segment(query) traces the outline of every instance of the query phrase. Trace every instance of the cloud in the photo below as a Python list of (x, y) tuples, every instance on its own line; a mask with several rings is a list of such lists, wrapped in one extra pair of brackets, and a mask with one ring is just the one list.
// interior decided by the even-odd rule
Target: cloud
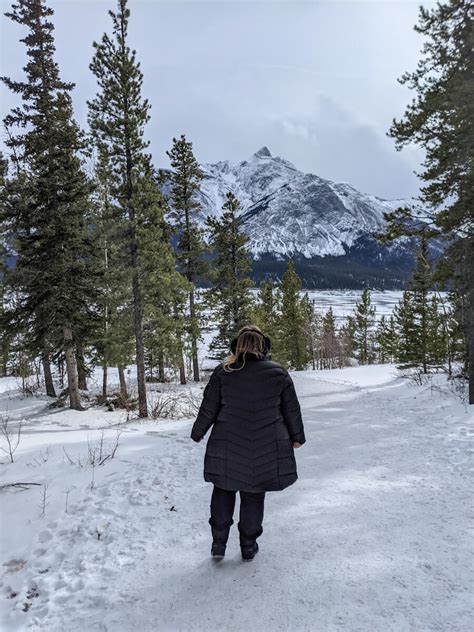
[[(412, 173), (421, 158), (411, 149), (396, 154), (392, 141), (385, 136), (392, 117), (400, 115), (411, 94), (395, 80), (406, 70), (416, 66), (421, 41), (412, 29), (417, 17), (417, 2), (313, 2), (290, 0), (249, 1), (169, 0), (134, 0), (131, 4), (130, 38), (144, 70), (144, 92), (152, 105), (151, 120), (145, 135), (150, 139), (155, 163), (161, 166), (168, 164), (166, 153), (174, 136), (184, 133), (193, 141), (197, 157), (204, 162), (245, 159), (264, 144), (302, 169), (335, 180), (345, 180), (359, 188), (384, 197), (406, 197), (415, 194), (418, 185)], [(48, 0), (55, 10), (57, 57), (63, 79), (77, 82), (73, 97), (78, 121), (85, 127), (87, 112), (86, 102), (96, 91), (96, 82), (88, 68), (93, 52), (92, 45), (111, 24), (107, 12), (114, 0)], [(4, 74), (21, 78), (25, 59), (24, 46), (17, 41), (25, 33), (2, 17), (1, 49)], [(6, 92), (2, 102), (3, 114), (13, 105), (15, 98)], [(11, 3), (1, 0), (3, 8)]]
[(387, 137), (383, 130), (359, 121), (355, 114), (342, 107), (327, 95), (320, 95), (314, 108), (314, 112), (309, 116), (287, 114), (281, 117), (273, 117), (274, 136), (278, 146), (286, 148), (286, 157), (302, 169), (333, 180), (346, 181), (366, 192), (388, 198), (415, 195), (418, 189), (418, 182), (412, 171), (419, 162), (419, 156), (409, 151), (402, 155), (394, 151), (392, 140)]

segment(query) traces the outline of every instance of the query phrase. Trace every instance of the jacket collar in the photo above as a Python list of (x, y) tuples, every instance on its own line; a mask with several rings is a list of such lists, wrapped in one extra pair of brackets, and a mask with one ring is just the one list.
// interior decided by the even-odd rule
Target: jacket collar
[[(268, 353), (262, 356), (249, 352), (248, 351), (245, 355), (245, 361), (259, 361), (269, 359)], [(238, 363), (242, 362), (244, 356), (240, 356), (236, 361), (236, 363)]]

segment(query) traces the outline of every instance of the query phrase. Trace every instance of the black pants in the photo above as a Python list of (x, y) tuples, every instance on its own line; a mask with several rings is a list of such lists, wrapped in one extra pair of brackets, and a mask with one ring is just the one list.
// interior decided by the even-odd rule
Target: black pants
[[(254, 543), (257, 537), (261, 535), (263, 531), (262, 524), (263, 520), (265, 492), (246, 492), (240, 491), (240, 513), (238, 526), (240, 538), (240, 545), (245, 546)], [(230, 528), (233, 523), (233, 517), (237, 492), (225, 490), (214, 486), (210, 504), (211, 514), (209, 521), (212, 530), (213, 540), (226, 544), (228, 537)]]

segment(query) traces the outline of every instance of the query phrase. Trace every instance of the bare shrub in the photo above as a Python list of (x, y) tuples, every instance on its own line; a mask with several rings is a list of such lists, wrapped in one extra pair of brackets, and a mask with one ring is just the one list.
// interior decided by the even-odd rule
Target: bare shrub
[(191, 417), (195, 415), (199, 409), (203, 393), (190, 389), (189, 390), (171, 391), (157, 393), (156, 397), (154, 398), (151, 406), (150, 415), (153, 419), (179, 419)]
[(16, 430), (11, 426), (10, 419), (6, 414), (0, 417), (0, 435), (1, 439), (0, 450), (7, 455), (12, 464), (14, 461), (14, 454), (18, 447), (21, 439), (22, 421), (19, 422)]
[(46, 483), (42, 485), (41, 498), (40, 508), (41, 510), (41, 517), (45, 517), (46, 513), (46, 508), (49, 503), (48, 502), (48, 490), (49, 484)]
[(95, 443), (91, 443), (88, 439), (88, 457), (87, 462), (94, 467), (103, 465), (108, 460), (114, 458), (118, 448), (120, 437), (124, 430), (117, 430), (115, 440), (113, 444), (107, 444), (104, 440), (104, 430), (102, 430), (99, 438)]
[(44, 464), (49, 460), (50, 453), (50, 449), (48, 446), (44, 451), (40, 449), (39, 455), (36, 457), (31, 461), (26, 464), (29, 467), (35, 467), (40, 466)]
[(89, 466), (93, 468), (104, 465), (109, 460), (114, 458), (119, 447), (120, 442), (120, 438), (123, 432), (122, 428), (116, 431), (114, 442), (110, 442), (106, 440), (104, 431), (102, 429), (99, 437), (95, 442), (88, 439), (87, 446), (87, 457), (80, 455), (75, 458), (63, 447), (63, 452), (69, 464), (82, 468)]
[(177, 418), (179, 407), (179, 402), (175, 393), (163, 393), (154, 398), (151, 408), (150, 415), (153, 419), (164, 418)]

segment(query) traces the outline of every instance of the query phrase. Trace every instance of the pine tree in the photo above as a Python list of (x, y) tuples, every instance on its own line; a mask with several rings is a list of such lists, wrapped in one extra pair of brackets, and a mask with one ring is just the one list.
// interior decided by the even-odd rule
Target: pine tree
[[(89, 122), (94, 142), (112, 177), (110, 181), (110, 195), (117, 208), (115, 219), (118, 225), (123, 267), (129, 269), (131, 280), (132, 309), (138, 389), (138, 411), (140, 418), (148, 415), (147, 405), (145, 371), (144, 321), (147, 310), (145, 288), (146, 278), (149, 273), (149, 257), (156, 261), (157, 254), (150, 249), (150, 243), (154, 243), (156, 249), (164, 259), (165, 268), (169, 271), (170, 263), (169, 245), (164, 237), (163, 212), (164, 204), (151, 163), (151, 157), (147, 151), (149, 143), (144, 140), (144, 128), (149, 119), (150, 104), (142, 96), (143, 75), (136, 57), (136, 52), (128, 46), (128, 26), (130, 15), (127, 0), (118, 0), (118, 12), (109, 12), (112, 19), (112, 34), (104, 34), (100, 43), (94, 43), (95, 53), (90, 67), (98, 81), (99, 93), (89, 104)], [(167, 285), (171, 273), (167, 274), (163, 284)]]
[(271, 355), (275, 358), (278, 356), (278, 321), (280, 308), (279, 305), (277, 292), (273, 281), (263, 281), (260, 285), (257, 296), (251, 321), (260, 328), (271, 339), (272, 343)]
[[(175, 257), (170, 244), (171, 228), (165, 220), (163, 213), (163, 202), (157, 181), (151, 183), (152, 189), (150, 193), (156, 196), (155, 204), (148, 208), (147, 224), (141, 226), (138, 233), (142, 250), (144, 254), (141, 267), (141, 274), (145, 299), (144, 324), (146, 335), (146, 349), (150, 360), (149, 364), (150, 372), (157, 366), (160, 372), (160, 380), (164, 381), (163, 366), (165, 359), (170, 367), (177, 368), (182, 364), (182, 344), (186, 322), (184, 315), (184, 302), (192, 287), (176, 269)], [(154, 217), (149, 214), (154, 209)]]
[(55, 59), (54, 28), (50, 20), (54, 12), (40, 0), (18, 0), (6, 16), (27, 29), (27, 35), (21, 40), (26, 46), (28, 58), (25, 81), (17, 81), (7, 77), (1, 79), (23, 101), (3, 121), (9, 133), (6, 143), (9, 148), (17, 179), (21, 184), (3, 207), (2, 225), (13, 237), (14, 248), (17, 254), (15, 267), (9, 271), (6, 282), (21, 298), (6, 314), (8, 327), (23, 333), (23, 341), (29, 355), (41, 354), (47, 364), (51, 351), (63, 351), (66, 361), (70, 407), (81, 409), (78, 391), (75, 345), (95, 320), (96, 281), (94, 259), (89, 227), (91, 185), (83, 171), (81, 157), (84, 147), (82, 136), (73, 118), (71, 95), (73, 84), (62, 82)]
[(307, 334), (307, 352), (312, 364), (312, 369), (316, 370), (316, 363), (318, 352), (318, 344), (319, 342), (318, 337), (320, 325), (319, 321), (320, 319), (315, 308), (315, 301), (310, 299), (308, 293), (305, 293), (301, 300), (301, 307), (303, 312), (305, 323), (305, 330)]
[(336, 330), (336, 320), (331, 306), (324, 316), (322, 322), (322, 341), (321, 339), (322, 350), (323, 368), (332, 369), (338, 365), (338, 360), (340, 353), (340, 348)]
[(420, 6), (419, 23), (414, 29), (426, 38), (422, 51), (422, 57), (414, 71), (405, 73), (399, 81), (414, 91), (415, 97), (400, 121), (394, 121), (390, 131), (398, 150), (411, 143), (421, 146), (426, 156), (420, 177), (424, 183), (420, 199), (423, 219), (417, 209), (404, 208), (387, 215), (389, 222), (389, 238), (426, 231), (426, 213), (430, 216), (431, 235), (445, 239), (448, 245), (441, 258), (438, 267), (439, 277), (449, 281), (456, 292), (465, 296), (469, 315), (465, 320), (466, 331), (464, 337), (468, 345), (469, 400), (474, 404), (474, 276), (471, 272), (474, 268), (474, 90), (474, 35), (471, 0), (449, 0), (429, 9)]
[(300, 296), (301, 281), (295, 270), (293, 261), (289, 260), (286, 270), (282, 278), (279, 289), (281, 296), (281, 310), (279, 326), (278, 344), (280, 351), (278, 359), (285, 367), (295, 370), (304, 370), (309, 361), (305, 328), (306, 320), (306, 315), (302, 305), (302, 300)]
[(193, 153), (192, 144), (182, 135), (179, 140), (173, 137), (173, 147), (168, 153), (172, 170), (170, 176), (171, 187), (170, 200), (175, 229), (179, 237), (177, 248), (177, 259), (180, 270), (189, 283), (189, 314), (187, 331), (190, 339), (194, 381), (199, 381), (198, 342), (201, 331), (199, 307), (196, 302), (195, 295), (195, 286), (197, 281), (208, 270), (203, 256), (206, 250), (202, 231), (197, 224), (196, 217), (201, 209), (199, 199), (200, 185), (204, 175)]
[[(6, 242), (7, 236), (2, 234), (3, 230), (0, 234), (1, 237), (0, 242), (0, 377), (6, 377), (8, 374), (8, 367), (11, 341), (5, 325), (5, 299), (6, 291), (5, 282), (7, 253)], [(0, 151), (0, 228), (1, 226), (2, 209), (6, 201), (7, 190), (8, 164)]]
[(415, 271), (409, 285), (410, 288), (413, 293), (413, 299), (416, 322), (417, 335), (414, 340), (416, 346), (413, 350), (414, 356), (423, 369), (423, 373), (427, 374), (428, 368), (428, 342), (429, 332), (428, 311), (429, 293), (432, 283), (431, 267), (428, 257), (428, 245), (427, 240), (423, 234), (420, 239), (420, 246), (417, 254)]
[(249, 322), (252, 311), (252, 297), (250, 291), (253, 281), (247, 276), (251, 268), (251, 261), (250, 254), (246, 247), (249, 239), (242, 230), (241, 222), (238, 216), (241, 204), (230, 191), (223, 206), (223, 215), (219, 218), (208, 217), (206, 221), (210, 237), (210, 245), (216, 256), (213, 266), (214, 273), (212, 279), (215, 285), (206, 292), (206, 300), (215, 312), (218, 329), (218, 333), (211, 342), (210, 351), (214, 359), (221, 359), (225, 356), (229, 346), (229, 340), (237, 334), (238, 330)]
[(380, 363), (393, 362), (397, 353), (398, 341), (398, 337), (396, 329), (394, 316), (392, 315), (387, 319), (384, 314), (380, 319), (378, 323), (375, 335), (375, 338), (378, 349), (378, 358)]
[(95, 160), (94, 178), (95, 182), (94, 201), (93, 232), (95, 248), (100, 255), (98, 258), (101, 271), (100, 299), (98, 307), (100, 315), (100, 325), (95, 333), (93, 361), (102, 366), (102, 399), (106, 400), (108, 393), (108, 368), (115, 365), (118, 369), (121, 399), (125, 404), (129, 397), (125, 374), (125, 367), (133, 362), (134, 354), (133, 309), (132, 285), (130, 267), (123, 264), (129, 260), (124, 253), (124, 230), (122, 225), (121, 210), (112, 197), (112, 175), (106, 153), (98, 151), (91, 138), (92, 155)]
[(347, 316), (347, 317), (344, 323), (340, 328), (339, 333), (339, 340), (341, 356), (341, 367), (346, 365), (349, 359), (354, 357), (355, 347), (356, 346), (355, 339), (356, 324), (354, 316)]
[(416, 313), (413, 293), (407, 290), (405, 290), (401, 299), (394, 310), (394, 318), (398, 340), (398, 346), (396, 356), (396, 360), (404, 367), (412, 367), (417, 365), (417, 357), (415, 352), (417, 341)]
[(448, 345), (448, 333), (446, 320), (444, 315), (440, 308), (440, 301), (436, 296), (432, 296), (427, 304), (426, 311), (427, 333), (427, 342), (426, 346), (427, 352), (427, 356), (429, 364), (435, 367), (440, 368), (446, 361), (450, 364)]
[(371, 303), (370, 292), (368, 288), (364, 288), (360, 302), (356, 305), (354, 317), (355, 317), (355, 332), (354, 336), (355, 344), (356, 356), (360, 363), (365, 364), (373, 363), (373, 342), (376, 308)]
[(447, 322), (449, 351), (451, 360), (456, 361), (461, 363), (461, 370), (465, 375), (468, 362), (468, 358), (466, 352), (468, 346), (466, 337), (468, 329), (466, 325), (466, 321), (469, 317), (468, 300), (466, 295), (456, 290), (452, 290), (448, 295), (448, 300), (450, 308), (443, 310), (448, 311)]

